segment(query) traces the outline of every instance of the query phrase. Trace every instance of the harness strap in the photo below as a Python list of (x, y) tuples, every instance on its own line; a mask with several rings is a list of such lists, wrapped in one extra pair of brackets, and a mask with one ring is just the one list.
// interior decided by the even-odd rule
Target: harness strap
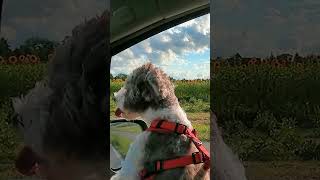
[(164, 170), (176, 168), (183, 167), (190, 164), (196, 164), (203, 163), (205, 159), (204, 154), (200, 152), (193, 152), (191, 156), (189, 155), (184, 156), (174, 159), (162, 160), (154, 161), (156, 162), (147, 163), (146, 168), (141, 171), (140, 176), (142, 176), (144, 177), (154, 173), (164, 171)]
[(146, 130), (148, 131), (162, 133), (172, 133), (183, 134), (190, 138), (195, 145), (199, 152), (195, 152), (190, 155), (183, 156), (178, 158), (165, 160), (160, 160), (150, 163), (146, 163), (146, 167), (139, 173), (140, 177), (145, 180), (152, 180), (156, 173), (166, 170), (176, 168), (183, 167), (187, 165), (194, 164), (204, 163), (203, 168), (206, 170), (210, 168), (210, 155), (203, 145), (201, 141), (197, 138), (195, 129), (191, 130), (186, 126), (182, 124), (170, 122), (166, 120), (157, 119), (152, 121), (151, 126)]

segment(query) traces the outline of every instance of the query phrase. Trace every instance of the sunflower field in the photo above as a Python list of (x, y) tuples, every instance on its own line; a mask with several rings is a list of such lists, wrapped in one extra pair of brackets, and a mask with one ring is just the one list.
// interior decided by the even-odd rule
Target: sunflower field
[(213, 110), (217, 113), (219, 123), (224, 129), (224, 137), (233, 148), (236, 149), (241, 158), (247, 160), (286, 160), (290, 159), (299, 160), (320, 160), (320, 70), (320, 61), (314, 61), (294, 62), (275, 60), (254, 60), (232, 64), (225, 61), (211, 60), (211, 79), (212, 81), (211, 102)]

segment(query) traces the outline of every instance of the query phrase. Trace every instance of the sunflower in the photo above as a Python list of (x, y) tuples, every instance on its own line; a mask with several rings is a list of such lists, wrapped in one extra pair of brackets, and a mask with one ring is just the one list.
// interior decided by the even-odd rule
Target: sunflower
[(10, 56), (8, 59), (9, 64), (17, 64), (18, 60), (19, 59), (15, 56)]
[(39, 63), (39, 58), (35, 55), (30, 55), (30, 62), (34, 64)]
[(6, 64), (6, 62), (5, 57), (4, 59), (1, 55), (0, 58), (0, 64)]
[(257, 65), (257, 60), (256, 59), (252, 59), (248, 61), (248, 64), (249, 66), (253, 65)]
[(24, 64), (28, 64), (29, 63), (29, 59), (25, 57), (27, 56), (24, 55), (20, 55), (18, 59), (19, 59), (20, 62)]

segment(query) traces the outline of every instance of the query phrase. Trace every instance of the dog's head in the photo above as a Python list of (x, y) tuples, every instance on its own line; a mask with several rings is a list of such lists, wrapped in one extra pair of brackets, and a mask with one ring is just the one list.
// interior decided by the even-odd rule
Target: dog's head
[(108, 27), (110, 15), (108, 10), (101, 15), (91, 19), (75, 27), (72, 32), (72, 36), (68, 38), (55, 49), (55, 53), (49, 64), (45, 79), (41, 81), (23, 97), (13, 98), (13, 106), (17, 123), (24, 140), (24, 146), (18, 155), (15, 164), (18, 171), (25, 175), (33, 175), (35, 173), (52, 180), (74, 180), (86, 179), (87, 176), (105, 176), (105, 172), (107, 161), (106, 146), (108, 135), (105, 133), (107, 125), (105, 119), (106, 110), (105, 106), (107, 84), (104, 76), (107, 72), (109, 55), (109, 44)]
[(117, 105), (116, 116), (121, 117), (128, 119), (133, 119), (138, 117), (142, 115), (146, 110), (150, 108), (155, 109), (168, 107), (174, 105), (178, 102), (176, 97), (174, 93), (174, 86), (171, 82), (168, 76), (160, 69), (156, 67), (151, 63), (147, 63), (136, 69), (129, 75), (124, 85), (118, 92), (114, 93), (114, 99)]

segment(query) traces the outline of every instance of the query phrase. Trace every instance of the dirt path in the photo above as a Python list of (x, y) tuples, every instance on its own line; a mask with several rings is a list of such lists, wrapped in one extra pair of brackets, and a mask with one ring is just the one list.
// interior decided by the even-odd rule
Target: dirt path
[(245, 167), (246, 169), (246, 173), (248, 180), (304, 180), (320, 180), (320, 161), (276, 161), (274, 162), (244, 162)]

